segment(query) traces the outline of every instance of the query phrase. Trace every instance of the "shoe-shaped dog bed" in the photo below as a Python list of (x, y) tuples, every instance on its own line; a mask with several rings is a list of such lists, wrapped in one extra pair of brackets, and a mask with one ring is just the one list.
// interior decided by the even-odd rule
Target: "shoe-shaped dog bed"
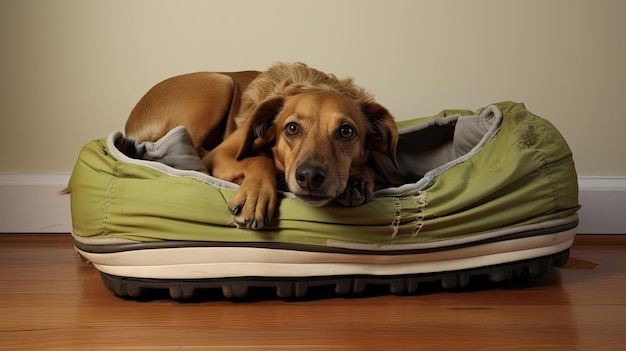
[(277, 215), (266, 229), (259, 231), (238, 229), (231, 219), (227, 204), (237, 190), (237, 185), (211, 177), (196, 155), (186, 130), (180, 126), (155, 143), (141, 143), (128, 139), (118, 132), (90, 142), (82, 149), (69, 182), (74, 242), (77, 252), (99, 270), (106, 287), (118, 295), (136, 297), (151, 289), (168, 289), (172, 298), (188, 298), (205, 289), (219, 288), (227, 298), (246, 296), (253, 287), (275, 288), (278, 297), (305, 296), (310, 287), (332, 285), (339, 294), (363, 292), (369, 284), (388, 285), (392, 294), (416, 293), (425, 284), (440, 283), (443, 289), (466, 286), (473, 277), (482, 276), (494, 281), (508, 280), (517, 276), (540, 275), (566, 262), (577, 228), (578, 194), (577, 178), (571, 151), (561, 135), (552, 124), (526, 110), (522, 103), (504, 102), (491, 105), (478, 111), (446, 110), (434, 116), (399, 122), (398, 170), (389, 161), (388, 174), (393, 183), (377, 192), (371, 203), (351, 208), (333, 204), (315, 208), (300, 202), (287, 192), (283, 193)]

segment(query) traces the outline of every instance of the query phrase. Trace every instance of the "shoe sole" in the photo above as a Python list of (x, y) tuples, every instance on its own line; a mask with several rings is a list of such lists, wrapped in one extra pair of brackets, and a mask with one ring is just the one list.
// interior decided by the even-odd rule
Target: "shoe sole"
[(139, 298), (156, 290), (166, 290), (172, 299), (181, 300), (191, 299), (209, 289), (220, 290), (226, 299), (239, 299), (247, 297), (252, 288), (266, 288), (275, 289), (275, 293), (278, 298), (305, 298), (312, 288), (323, 287), (332, 287), (337, 295), (363, 294), (369, 286), (388, 286), (388, 293), (398, 295), (413, 294), (433, 288), (433, 284), (440, 284), (441, 289), (467, 288), (474, 279), (486, 277), (492, 282), (517, 281), (529, 281), (551, 271), (555, 267), (563, 267), (569, 258), (569, 249), (559, 253), (543, 257), (504, 264), (449, 272), (430, 273), (389, 276), (358, 275), (352, 276), (295, 277), (291, 278), (275, 277), (255, 277), (196, 279), (155, 279), (122, 277), (100, 272), (104, 285), (112, 292), (121, 297)]
[(333, 286), (337, 294), (362, 294), (368, 285), (387, 285), (391, 294), (414, 294), (426, 283), (430, 285), (439, 282), (443, 289), (466, 287), (474, 277), (487, 277), (490, 281), (499, 282), (521, 277), (540, 276), (566, 263), (576, 231), (577, 222), (548, 229), (542, 229), (500, 237), (472, 244), (414, 250), (377, 252), (339, 248), (316, 251), (310, 247), (272, 244), (269, 248), (259, 244), (255, 248), (250, 244), (177, 242), (132, 244), (119, 246), (99, 246), (100, 252), (95, 252), (94, 245), (88, 246), (75, 242), (76, 251), (100, 271), (105, 286), (118, 296), (137, 298), (152, 290), (167, 290), (172, 299), (189, 299), (205, 289), (220, 289), (226, 298), (246, 298), (251, 288), (273, 288), (279, 298), (304, 298), (311, 287)]

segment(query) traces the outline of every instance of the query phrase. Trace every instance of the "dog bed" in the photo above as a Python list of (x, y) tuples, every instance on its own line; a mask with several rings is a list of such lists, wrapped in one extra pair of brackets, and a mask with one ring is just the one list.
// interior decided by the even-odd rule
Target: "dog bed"
[(278, 297), (305, 296), (311, 287), (330, 285), (340, 294), (363, 292), (369, 284), (388, 285), (392, 294), (414, 293), (425, 284), (439, 283), (444, 289), (466, 286), (474, 276), (488, 277), (491, 281), (503, 281), (519, 276), (540, 275), (566, 262), (577, 227), (578, 195), (577, 178), (571, 151), (557, 129), (546, 120), (531, 113), (521, 103), (501, 102), (473, 112), (465, 110), (446, 110), (434, 116), (399, 122), (398, 170), (389, 162), (389, 178), (395, 181), (376, 193), (372, 201), (362, 206), (349, 208), (333, 204), (321, 207), (312, 207), (302, 203), (287, 192), (283, 192), (277, 215), (266, 229), (258, 231), (238, 229), (231, 219), (227, 204), (236, 192), (237, 185), (211, 177), (196, 155), (186, 130), (179, 126), (155, 143), (142, 143), (125, 138), (120, 132), (89, 142), (81, 151), (69, 182), (74, 244), (78, 253), (100, 271), (105, 286), (117, 295), (136, 297), (151, 289), (167, 289), (172, 299), (190, 298), (203, 289), (219, 288), (227, 298), (247, 296), (251, 287), (275, 287)]

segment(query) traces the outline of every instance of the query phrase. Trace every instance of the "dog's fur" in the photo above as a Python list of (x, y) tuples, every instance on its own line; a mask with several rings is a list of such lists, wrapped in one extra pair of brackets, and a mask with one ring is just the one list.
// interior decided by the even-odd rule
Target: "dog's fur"
[(171, 78), (158, 84), (148, 91), (132, 111), (126, 124), (126, 136), (141, 141), (156, 141), (174, 127), (182, 125), (189, 131), (197, 151), (210, 173), (217, 178), (237, 183), (241, 186), (228, 206), (238, 227), (260, 229), (269, 223), (278, 205), (277, 176), (283, 175), (289, 191), (305, 203), (320, 206), (334, 200), (346, 206), (356, 206), (371, 200), (373, 196), (376, 164), (372, 162), (374, 154), (387, 153), (396, 164), (395, 151), (398, 138), (397, 129), (393, 118), (387, 110), (373, 100), (373, 96), (354, 84), (352, 78), (341, 79), (299, 63), (278, 63), (265, 72), (250, 71), (223, 73), (198, 72)]

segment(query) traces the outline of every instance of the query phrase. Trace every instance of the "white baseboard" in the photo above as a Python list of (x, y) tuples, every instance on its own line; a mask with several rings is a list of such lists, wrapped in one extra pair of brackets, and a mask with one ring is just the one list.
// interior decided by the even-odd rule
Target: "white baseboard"
[(70, 196), (58, 194), (67, 186), (69, 175), (49, 174), (0, 174), (0, 233), (71, 233)]
[[(71, 233), (70, 195), (58, 195), (65, 187), (69, 179), (69, 175), (40, 174), (0, 174), (0, 233)], [(579, 201), (582, 207), (579, 213), (580, 221), (578, 233), (583, 234), (626, 234), (626, 177), (579, 177)]]
[(579, 202), (582, 206), (579, 212), (580, 223), (578, 229), (578, 233), (583, 234), (626, 234), (626, 177), (579, 177)]

